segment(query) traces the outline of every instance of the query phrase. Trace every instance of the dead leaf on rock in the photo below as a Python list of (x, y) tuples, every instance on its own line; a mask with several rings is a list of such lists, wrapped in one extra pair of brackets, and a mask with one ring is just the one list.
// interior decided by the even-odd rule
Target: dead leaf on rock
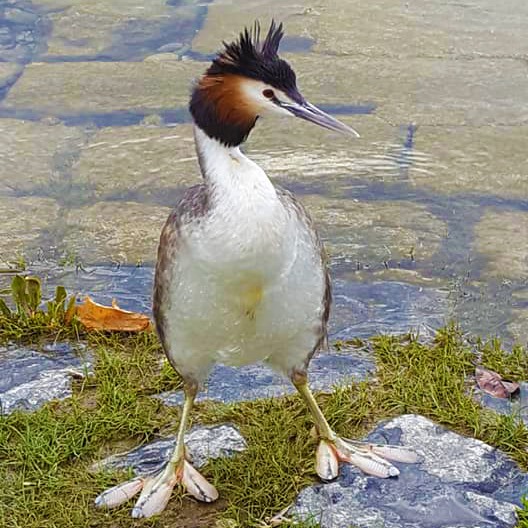
[(151, 324), (149, 317), (143, 314), (123, 310), (117, 306), (117, 302), (113, 299), (111, 307), (102, 305), (95, 302), (87, 295), (83, 304), (76, 306), (76, 314), (80, 321), (87, 329), (92, 330), (120, 331), (129, 332), (138, 332), (146, 330), (150, 328)]
[(481, 390), (497, 398), (507, 398), (518, 390), (519, 390), (519, 385), (513, 382), (503, 381), (501, 376), (496, 372), (480, 367), (476, 367), (475, 374), (477, 384)]

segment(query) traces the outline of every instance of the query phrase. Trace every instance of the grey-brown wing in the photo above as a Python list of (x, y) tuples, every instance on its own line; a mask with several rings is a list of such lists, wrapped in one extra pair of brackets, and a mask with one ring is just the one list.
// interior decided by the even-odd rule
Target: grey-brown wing
[(313, 240), (314, 248), (319, 254), (321, 258), (321, 264), (324, 275), (324, 289), (322, 302), (323, 308), (321, 315), (321, 322), (319, 338), (307, 360), (309, 360), (315, 352), (328, 345), (328, 323), (332, 299), (332, 292), (328, 261), (327, 255), (314, 223), (309, 213), (300, 201), (296, 199), (293, 193), (280, 187), (276, 187), (277, 193), (285, 208), (295, 213), (301, 222), (306, 228)]
[(210, 202), (207, 187), (203, 184), (199, 184), (188, 189), (180, 201), (170, 214), (161, 232), (154, 280), (153, 297), (153, 313), (157, 331), (164, 349), (167, 350), (166, 335), (167, 322), (166, 313), (169, 303), (170, 284), (177, 278), (173, 277), (176, 268), (175, 264), (182, 244), (182, 227), (198, 220), (207, 214)]

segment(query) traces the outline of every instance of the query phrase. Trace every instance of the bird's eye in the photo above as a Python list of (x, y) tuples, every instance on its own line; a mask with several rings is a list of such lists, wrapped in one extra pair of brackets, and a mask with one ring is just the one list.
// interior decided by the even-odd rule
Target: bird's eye
[(275, 94), (274, 94), (273, 90), (269, 89), (264, 89), (262, 93), (266, 98), (270, 99), (274, 98)]

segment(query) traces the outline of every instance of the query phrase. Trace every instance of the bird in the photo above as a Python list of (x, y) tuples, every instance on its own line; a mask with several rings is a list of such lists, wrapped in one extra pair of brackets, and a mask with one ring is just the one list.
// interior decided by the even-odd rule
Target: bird
[(196, 151), (203, 182), (188, 188), (168, 218), (160, 236), (153, 291), (153, 313), (158, 334), (167, 359), (183, 380), (184, 400), (175, 446), (169, 461), (159, 474), (135, 478), (102, 492), (95, 501), (98, 507), (116, 507), (141, 492), (131, 512), (133, 518), (150, 517), (164, 511), (176, 484), (181, 484), (189, 494), (203, 502), (217, 500), (218, 492), (192, 465), (186, 454), (184, 438), (195, 399), (215, 363), (237, 366), (263, 361), (291, 380), (313, 417), (318, 438), (315, 469), (323, 482), (338, 478), (339, 461), (353, 464), (368, 474), (384, 478), (399, 475), (399, 470), (390, 461), (415, 462), (414, 452), (401, 446), (370, 444), (341, 438), (331, 428), (309, 387), (307, 369), (313, 355), (328, 344), (327, 328), (332, 298), (328, 259), (309, 213), (291, 192), (274, 185), (262, 169), (240, 150), (259, 119), (271, 116), (295, 117), (351, 137), (360, 137), (356, 131), (308, 102), (298, 89), (295, 71), (278, 53), (284, 26), (272, 20), (263, 39), (258, 21), (221, 49), (192, 89), (189, 107), (193, 122)]

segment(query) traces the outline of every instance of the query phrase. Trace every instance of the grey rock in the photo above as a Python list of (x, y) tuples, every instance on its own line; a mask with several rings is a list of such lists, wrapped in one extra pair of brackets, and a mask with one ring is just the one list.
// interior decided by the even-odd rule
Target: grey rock
[(3, 374), (0, 378), (0, 414), (9, 414), (16, 410), (36, 410), (46, 402), (56, 399), (64, 399), (71, 396), (71, 376), (83, 376), (91, 372), (91, 361), (87, 355), (83, 358), (78, 352), (85, 353), (81, 346), (77, 350), (65, 342), (51, 345), (44, 346), (41, 352), (28, 348), (10, 345), (6, 347), (0, 347), (0, 370)]
[(516, 509), (528, 487), (528, 474), (522, 472), (508, 457), (481, 441), (456, 434), (423, 417), (415, 415), (405, 415), (378, 426), (366, 440), (404, 445), (414, 449), (420, 457), (417, 464), (397, 464), (401, 472), (398, 478), (383, 479), (367, 476), (353, 466), (342, 465), (340, 478), (332, 483), (317, 484), (302, 491), (289, 512), (291, 516), (318, 521), (322, 528), (426, 528), (507, 528), (516, 525)]
[[(206, 390), (198, 395), (197, 401), (203, 401), (208, 400), (227, 403), (252, 400), (261, 398), (278, 397), (296, 392), (293, 385), (283, 377), (273, 371), (266, 364), (256, 364), (242, 367), (230, 367), (222, 365), (216, 365), (209, 378)], [(370, 371), (374, 370), (374, 364), (371, 358), (359, 351), (351, 353), (321, 353), (311, 361), (309, 371), (311, 389), (319, 391), (330, 391), (335, 385), (365, 379)], [(156, 396), (168, 405), (181, 405), (183, 401), (183, 393), (179, 391), (163, 393)]]
[(524, 424), (528, 426), (528, 382), (521, 382), (519, 392), (509, 398), (502, 399), (494, 397), (478, 389), (475, 390), (475, 397), (482, 405), (491, 409), (500, 414), (512, 416), (524, 422)]
[[(195, 426), (184, 436), (188, 455), (193, 464), (197, 468), (204, 466), (209, 460), (224, 457), (230, 457), (245, 450), (247, 446), (246, 441), (235, 427), (231, 423), (212, 426)], [(147, 475), (159, 472), (169, 459), (175, 445), (176, 437), (172, 436), (139, 447), (129, 452), (111, 456), (93, 465), (92, 470), (96, 471), (102, 469), (123, 469), (132, 468), (136, 475)]]

